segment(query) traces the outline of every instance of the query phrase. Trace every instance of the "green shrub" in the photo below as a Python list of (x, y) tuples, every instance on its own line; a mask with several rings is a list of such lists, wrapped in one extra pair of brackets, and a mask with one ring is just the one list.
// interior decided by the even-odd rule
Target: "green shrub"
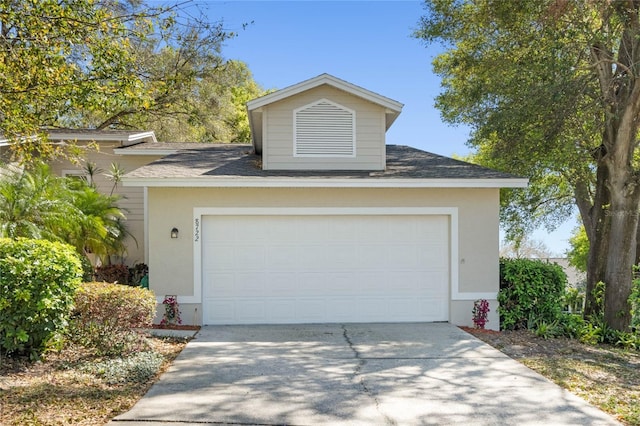
[(81, 264), (73, 247), (60, 243), (41, 240), (19, 239), (0, 239), (0, 351), (18, 354), (28, 354), (35, 358), (65, 330), (72, 307), (74, 294), (82, 276)]
[(500, 320), (502, 329), (533, 329), (539, 324), (555, 324), (561, 319), (564, 297), (564, 292), (567, 282), (566, 275), (559, 265), (538, 260), (522, 259), (500, 259), (500, 290), (498, 294)]
[(632, 318), (631, 322), (631, 326), (639, 332), (640, 332), (640, 275), (640, 266), (636, 266), (634, 269), (634, 278), (632, 282), (632, 290), (628, 301), (631, 308), (631, 314)]
[(155, 314), (156, 302), (154, 294), (149, 290), (117, 284), (99, 283), (84, 283), (78, 290), (75, 297), (75, 308), (70, 330), (72, 340), (86, 347), (95, 349), (99, 354), (114, 355), (145, 349), (146, 341), (135, 329), (151, 326)]
[(569, 312), (574, 313), (578, 313), (583, 311), (584, 301), (584, 292), (577, 288), (570, 287), (566, 289), (565, 298), (565, 303)]
[(567, 337), (574, 339), (578, 339), (581, 337), (586, 326), (586, 323), (584, 319), (581, 314), (565, 313), (561, 316), (560, 324), (561, 330), (561, 334)]
[(100, 282), (115, 283), (123, 284), (128, 285), (130, 280), (130, 275), (129, 269), (126, 265), (120, 264), (116, 264), (112, 265), (108, 265), (97, 267), (95, 271), (96, 281)]

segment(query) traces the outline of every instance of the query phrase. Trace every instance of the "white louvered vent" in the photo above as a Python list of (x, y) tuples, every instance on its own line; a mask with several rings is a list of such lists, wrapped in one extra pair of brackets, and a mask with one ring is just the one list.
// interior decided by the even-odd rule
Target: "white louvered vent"
[(355, 112), (338, 104), (331, 102), (325, 98), (314, 103), (294, 110), (294, 156), (301, 157), (354, 157), (356, 152), (355, 141)]

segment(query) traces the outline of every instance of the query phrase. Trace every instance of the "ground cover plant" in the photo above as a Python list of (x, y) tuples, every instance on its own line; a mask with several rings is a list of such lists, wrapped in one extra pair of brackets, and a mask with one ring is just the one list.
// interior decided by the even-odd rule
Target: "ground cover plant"
[(125, 285), (89, 282), (79, 285), (73, 296), (73, 307), (67, 306), (69, 323), (59, 345), (39, 353), (38, 362), (32, 357), (15, 352), (0, 354), (0, 425), (93, 425), (104, 424), (117, 415), (130, 409), (178, 354), (186, 343), (185, 339), (154, 338), (140, 329), (150, 327), (155, 314), (156, 302), (154, 294), (149, 290)]
[(83, 425), (92, 426), (105, 424), (114, 417), (130, 409), (147, 391), (160, 374), (167, 369), (186, 344), (186, 339), (166, 338), (149, 338), (150, 351), (143, 353), (120, 356), (102, 357), (77, 345), (71, 345), (60, 351), (48, 353), (40, 363), (29, 362), (23, 358), (17, 359), (1, 358), (0, 365), (0, 424), (8, 426), (37, 425)]

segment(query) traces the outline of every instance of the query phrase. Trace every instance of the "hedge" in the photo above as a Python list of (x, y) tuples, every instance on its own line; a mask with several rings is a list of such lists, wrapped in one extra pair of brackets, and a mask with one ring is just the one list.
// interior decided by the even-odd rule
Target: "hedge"
[(60, 243), (42, 240), (21, 239), (0, 239), (0, 350), (8, 354), (29, 354), (36, 359), (47, 346), (55, 341), (67, 327), (75, 292), (81, 281), (82, 273), (81, 263), (73, 247)]
[(500, 290), (498, 294), (500, 320), (502, 329), (523, 329), (532, 328), (542, 323), (551, 324), (559, 320), (561, 316), (564, 302), (564, 293), (567, 283), (567, 278), (561, 266), (540, 260), (524, 259), (510, 259), (502, 258), (500, 262)]

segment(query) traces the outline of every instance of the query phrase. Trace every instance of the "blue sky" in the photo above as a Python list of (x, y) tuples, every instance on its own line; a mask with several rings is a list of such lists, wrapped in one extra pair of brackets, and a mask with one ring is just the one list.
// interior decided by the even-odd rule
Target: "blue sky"
[[(237, 59), (247, 63), (256, 81), (264, 88), (281, 89), (325, 72), (405, 104), (402, 113), (387, 133), (387, 144), (407, 145), (445, 156), (469, 154), (470, 150), (465, 144), (470, 130), (464, 127), (453, 127), (443, 122), (439, 112), (434, 106), (434, 101), (440, 90), (440, 78), (432, 73), (431, 62), (440, 51), (440, 46), (426, 46), (411, 35), (424, 11), (421, 1), (320, 1), (249, 1), (195, 0), (200, 8), (213, 20), (223, 19), (227, 29), (238, 33), (237, 37), (227, 41), (222, 54), (229, 59)], [(556, 254), (562, 254), (567, 247), (566, 239), (574, 226), (571, 222), (552, 234), (542, 230), (532, 237), (541, 240)]]

